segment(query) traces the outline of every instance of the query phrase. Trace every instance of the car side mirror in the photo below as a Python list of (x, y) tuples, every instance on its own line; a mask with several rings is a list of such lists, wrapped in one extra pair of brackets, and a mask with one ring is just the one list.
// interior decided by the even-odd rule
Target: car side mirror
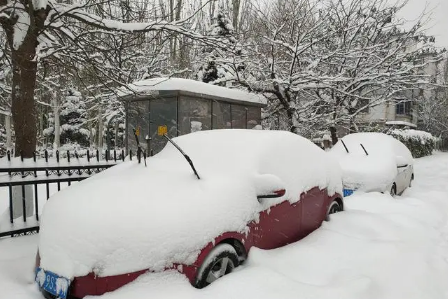
[(255, 176), (255, 187), (258, 201), (260, 201), (263, 199), (278, 198), (283, 197), (286, 193), (285, 186), (281, 179), (274, 175), (268, 174), (264, 174)]
[(396, 156), (397, 169), (398, 168), (403, 168), (408, 166), (408, 164), (409, 164), (407, 159), (402, 156)]

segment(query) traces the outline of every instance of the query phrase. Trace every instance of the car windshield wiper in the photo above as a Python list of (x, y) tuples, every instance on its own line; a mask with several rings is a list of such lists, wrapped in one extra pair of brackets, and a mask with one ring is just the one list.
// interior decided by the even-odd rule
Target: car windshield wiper
[(360, 145), (364, 151), (367, 157), (369, 155), (364, 146), (362, 146), (364, 145), (360, 143)]
[(190, 165), (194, 173), (199, 180), (200, 180), (200, 178), (196, 170), (192, 161), (188, 155), (172, 140), (168, 136), (166, 133), (162, 135), (179, 150), (182, 155), (183, 155)]
[(342, 143), (347, 153), (349, 153), (349, 151), (345, 143), (341, 138), (340, 140)]

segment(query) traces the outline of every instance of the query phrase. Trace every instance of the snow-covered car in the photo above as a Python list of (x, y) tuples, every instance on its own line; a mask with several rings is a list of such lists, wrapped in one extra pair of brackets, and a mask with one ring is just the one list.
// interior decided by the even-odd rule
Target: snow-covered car
[(350, 195), (356, 190), (361, 190), (367, 192), (375, 191), (382, 192), (390, 192), (391, 195), (401, 194), (404, 190), (410, 186), (414, 178), (413, 163), (413, 156), (407, 147), (398, 140), (386, 134), (370, 132), (371, 133), (358, 133), (350, 134), (340, 139), (328, 153), (338, 159), (343, 173), (344, 196)]
[(193, 162), (192, 168), (174, 145), (168, 143), (161, 152), (147, 160), (147, 164), (127, 161), (59, 192), (49, 199), (42, 214), (38, 254), (36, 260), (36, 281), (46, 297), (80, 298), (112, 291), (130, 282), (143, 273), (176, 270), (185, 275), (194, 287), (202, 288), (228, 273), (244, 261), (251, 247), (273, 249), (299, 240), (318, 228), (330, 214), (343, 210), (341, 172), (337, 161), (306, 139), (284, 131), (232, 130), (215, 130), (192, 133), (172, 139)]

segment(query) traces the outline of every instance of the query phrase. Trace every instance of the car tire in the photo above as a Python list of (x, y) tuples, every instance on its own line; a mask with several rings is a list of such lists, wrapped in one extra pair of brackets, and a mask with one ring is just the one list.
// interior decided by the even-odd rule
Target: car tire
[(328, 208), (326, 218), (325, 220), (328, 221), (330, 220), (330, 215), (333, 214), (343, 211), (343, 209), (341, 205), (338, 201), (334, 200), (336, 201), (332, 201)]
[(238, 255), (234, 247), (229, 244), (224, 243), (220, 244), (213, 248), (204, 260), (197, 273), (196, 281), (194, 286), (199, 289), (207, 286), (223, 276), (232, 272), (239, 264), (238, 260)]
[(393, 197), (395, 197), (397, 194), (396, 185), (394, 182), (393, 184), (390, 191), (390, 195)]

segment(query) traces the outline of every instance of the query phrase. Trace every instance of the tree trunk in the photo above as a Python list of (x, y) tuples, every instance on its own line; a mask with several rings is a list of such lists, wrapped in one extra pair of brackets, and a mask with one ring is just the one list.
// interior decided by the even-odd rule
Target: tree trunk
[(337, 131), (337, 130), (335, 126), (332, 126), (328, 129), (330, 129), (330, 131), (332, 143), (334, 145), (338, 142)]
[(55, 95), (55, 97), (53, 100), (53, 104), (54, 124), (54, 141), (53, 146), (54, 150), (56, 150), (60, 148), (60, 137), (61, 133), (60, 120), (60, 109), (57, 97), (57, 95)]
[(16, 136), (15, 155), (18, 156), (21, 152), (25, 158), (31, 158), (36, 147), (37, 137), (36, 115), (34, 97), (34, 91), (36, 82), (37, 66), (37, 62), (35, 59), (35, 47), (34, 43), (37, 43), (37, 38), (33, 41), (24, 41), (24, 45), (17, 51), (12, 50), (13, 71), (12, 94), (12, 115)]
[(89, 144), (91, 151), (94, 147), (95, 143), (95, 132), (96, 134), (94, 127), (91, 120), (90, 122), (89, 120), (89, 133), (90, 131), (89, 140)]
[(298, 133), (297, 130), (298, 129), (295, 124), (296, 123), (294, 117), (294, 109), (292, 108), (288, 108), (287, 110), (286, 108), (288, 118), (290, 125), (290, 132), (297, 134)]
[(38, 138), (38, 144), (39, 146), (43, 146), (46, 144), (45, 139), (43, 132), (44, 128), (44, 112), (42, 111), (40, 112), (39, 113), (39, 121), (38, 136), (40, 136), (40, 138)]
[(120, 122), (116, 121), (115, 125), (114, 144), (115, 150), (120, 144), (120, 147), (122, 143), (120, 142), (118, 142), (119, 128), (119, 123)]
[[(37, 120), (35, 106), (34, 96), (37, 74), (37, 68), (36, 49), (38, 45), (38, 37), (39, 33), (43, 28), (50, 9), (49, 5), (46, 9), (34, 11), (30, 10), (32, 6), (26, 6), (29, 10), (22, 13), (28, 13), (29, 23), (28, 27), (21, 26), (19, 31), (17, 24), (24, 22), (19, 15), (12, 15), (8, 18), (0, 17), (1, 24), (6, 34), (8, 45), (11, 51), (11, 59), (13, 71), (12, 86), (12, 104), (11, 109), (16, 138), (15, 149), (15, 156), (22, 154), (26, 158), (32, 158), (35, 150), (37, 141)], [(6, 5), (6, 1), (0, 1), (0, 5)]]
[[(36, 49), (38, 45), (38, 37), (39, 33), (43, 28), (50, 9), (50, 7), (34, 11), (30, 9), (33, 7), (27, 3), (26, 9), (29, 11), (23, 11), (17, 15), (13, 13), (9, 17), (1, 16), (0, 21), (6, 35), (8, 46), (11, 52), (11, 60), (13, 72), (11, 101), (11, 110), (15, 133), (15, 156), (23, 155), (24, 158), (32, 158), (36, 148), (37, 140), (37, 121), (34, 97), (37, 74), (37, 64)], [(25, 209), (25, 217), (31, 216), (34, 210), (33, 194), (31, 185), (26, 185), (23, 192), (22, 187), (18, 186), (13, 187), (13, 200), (12, 204), (13, 212), (13, 218), (18, 218), (22, 216)], [(10, 1), (0, 0), (0, 7), (3, 7)], [(22, 196), (25, 197), (25, 207), (23, 207)]]
[(102, 150), (103, 146), (103, 129), (102, 112), (100, 111), (98, 111), (98, 124), (97, 141), (98, 141), (97, 145), (97, 149)]
[[(15, 156), (23, 155), (24, 158), (32, 158), (36, 148), (37, 138), (37, 120), (35, 106), (34, 95), (37, 73), (37, 60), (35, 59), (37, 40), (37, 36), (31, 35), (27, 35), (21, 47), (16, 50), (12, 49), (13, 78), (12, 87), (12, 104), (11, 109), (15, 132), (16, 141), (15, 144)], [(13, 219), (22, 218), (24, 210), (26, 217), (32, 216), (34, 209), (33, 193), (31, 185), (26, 185), (23, 190), (19, 185), (12, 188), (13, 194), (12, 193), (13, 200), (12, 204), (13, 212)], [(22, 196), (25, 196), (25, 208), (23, 208)]]
[(239, 0), (232, 0), (233, 12), (233, 20), (232, 24), (234, 28), (235, 32), (236, 32), (240, 31), (238, 29), (239, 22), (238, 24), (239, 19), (240, 9), (240, 5), (241, 1)]
[(216, 1), (211, 1), (209, 5), (209, 12), (210, 16), (212, 19), (216, 17), (216, 9), (215, 11), (216, 5)]
[(6, 148), (9, 152), (12, 148), (12, 134), (11, 121), (11, 117), (10, 115), (6, 115), (5, 120), (6, 139)]
[[(174, 62), (176, 58), (176, 37), (173, 35), (171, 35), (170, 38), (170, 50), (171, 62)], [(169, 7), (170, 11), (169, 16), (169, 21), (172, 22), (173, 22), (175, 13), (174, 8), (174, 0), (169, 0)]]

